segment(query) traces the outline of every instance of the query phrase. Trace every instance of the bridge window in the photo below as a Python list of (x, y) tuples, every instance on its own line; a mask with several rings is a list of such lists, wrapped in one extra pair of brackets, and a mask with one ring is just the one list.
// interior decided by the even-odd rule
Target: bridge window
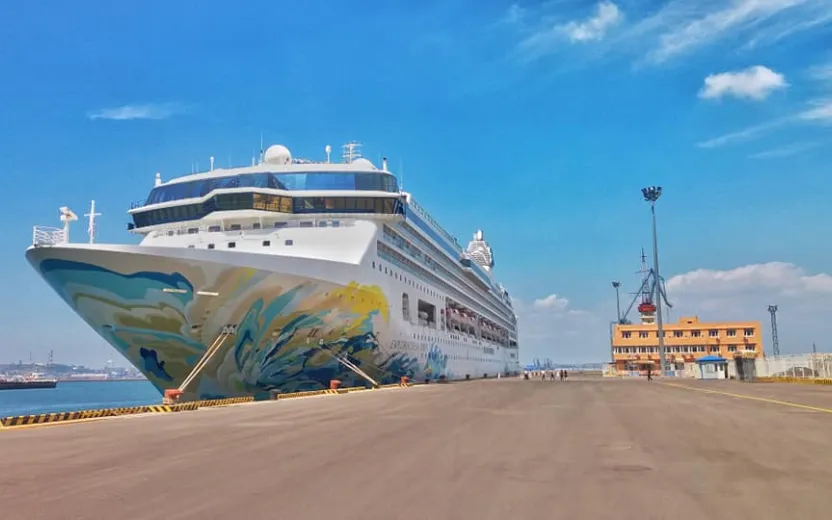
[[(136, 228), (169, 223), (200, 219), (215, 211), (230, 211), (252, 209), (281, 213), (307, 214), (312, 213), (355, 213), (402, 214), (404, 210), (402, 201), (396, 198), (344, 197), (291, 197), (254, 193), (236, 193), (232, 194), (219, 194), (202, 203), (144, 211), (132, 214)], [(208, 231), (220, 231), (219, 226), (212, 226)], [(276, 223), (275, 227), (286, 225)]]
[(148, 196), (147, 205), (170, 201), (202, 197), (217, 189), (254, 187), (292, 191), (310, 190), (345, 191), (382, 191), (390, 193), (398, 192), (397, 181), (392, 174), (381, 172), (320, 172), (298, 173), (251, 173), (181, 182), (155, 187)]

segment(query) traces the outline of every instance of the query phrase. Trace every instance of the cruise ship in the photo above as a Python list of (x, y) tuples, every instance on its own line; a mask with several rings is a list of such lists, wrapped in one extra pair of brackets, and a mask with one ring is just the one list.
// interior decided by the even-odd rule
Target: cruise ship
[(325, 157), (318, 161), (295, 158), (285, 145), (271, 145), (244, 167), (215, 169), (212, 157), (210, 170), (163, 181), (159, 173), (146, 201), (132, 205), (128, 230), (142, 237), (139, 244), (96, 244), (94, 201), (89, 214), (89, 242), (69, 241), (69, 226), (79, 217), (68, 208), (61, 208), (62, 227), (34, 226), (33, 244), (25, 253), (31, 265), (75, 312), (148, 378), (160, 392), (177, 391), (185, 399), (207, 399), (321, 389), (337, 378), (345, 386), (373, 386), (400, 381), (405, 376), (415, 381), (487, 378), (519, 373), (517, 320), (508, 291), (493, 278), (493, 252), (479, 229), (465, 248), (402, 188), (383, 160), (380, 167), (361, 155), (357, 142), (342, 146), (341, 161), (331, 161), (332, 147), (324, 147)]

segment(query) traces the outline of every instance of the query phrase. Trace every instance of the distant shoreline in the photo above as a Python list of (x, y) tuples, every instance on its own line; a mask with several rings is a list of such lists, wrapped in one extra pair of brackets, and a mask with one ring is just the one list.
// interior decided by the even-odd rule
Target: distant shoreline
[(60, 383), (70, 383), (81, 382), (85, 383), (94, 382), (112, 382), (135, 381), (149, 381), (145, 378), (121, 378), (101, 379), (97, 379), (93, 378), (87, 379), (69, 378), (63, 379), (59, 378), (56, 380)]

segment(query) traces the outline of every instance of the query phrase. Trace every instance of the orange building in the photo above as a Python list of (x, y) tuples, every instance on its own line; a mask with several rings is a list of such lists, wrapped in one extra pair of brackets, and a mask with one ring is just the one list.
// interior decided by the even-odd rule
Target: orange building
[[(763, 356), (761, 325), (758, 321), (702, 323), (697, 317), (683, 317), (676, 323), (663, 325), (666, 360), (672, 369), (682, 370), (685, 363), (691, 363), (702, 357), (709, 356), (719, 356), (730, 360), (737, 357), (754, 358)], [(615, 324), (612, 340), (613, 357), (617, 371), (636, 370), (644, 370), (651, 365), (657, 372), (659, 364), (658, 329), (653, 319), (649, 319), (637, 324)]]

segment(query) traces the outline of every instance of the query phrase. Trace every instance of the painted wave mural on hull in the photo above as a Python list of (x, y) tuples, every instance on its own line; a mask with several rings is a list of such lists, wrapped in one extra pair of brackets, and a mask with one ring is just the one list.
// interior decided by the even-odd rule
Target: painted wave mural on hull
[(287, 392), (325, 388), (333, 378), (341, 379), (345, 386), (365, 385), (367, 381), (341, 364), (335, 356), (347, 358), (380, 383), (397, 382), (402, 376), (415, 377), (420, 371), (418, 359), (403, 353), (384, 355), (378, 341), (389, 331), (388, 303), (380, 287), (352, 283), (342, 286), (319, 280), (220, 264), (155, 257), (155, 265), (165, 265), (167, 272), (144, 271), (138, 268), (149, 263), (145, 255), (98, 251), (95, 265), (75, 258), (70, 250), (60, 258), (47, 258), (35, 264), (46, 281), (92, 327), (139, 369), (161, 391), (179, 387), (225, 327), (230, 332), (197, 378), (185, 389), (192, 397), (211, 398), (251, 395), (264, 397), (272, 388)]

